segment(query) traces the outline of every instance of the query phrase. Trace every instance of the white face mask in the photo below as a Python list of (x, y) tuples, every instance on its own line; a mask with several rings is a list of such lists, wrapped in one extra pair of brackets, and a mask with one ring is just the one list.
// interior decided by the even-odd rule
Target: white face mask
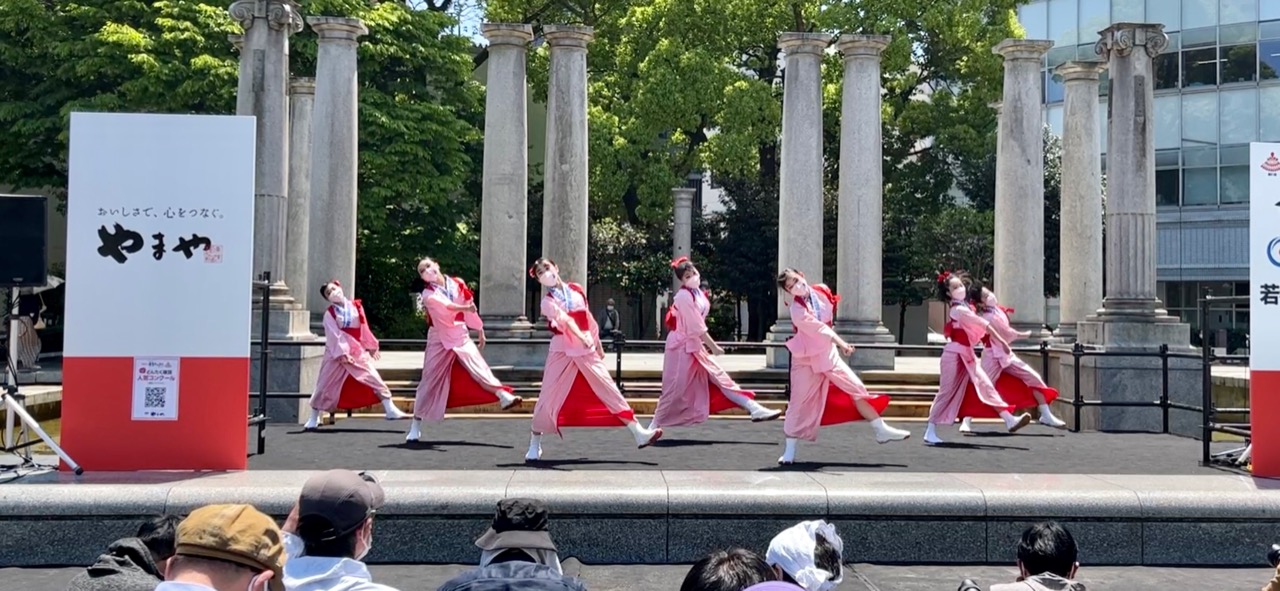
[(435, 283), (438, 281), (439, 273), (439, 269), (434, 266), (424, 269), (421, 275), (423, 280), (429, 283)]
[(700, 275), (695, 274), (690, 277), (686, 278), (683, 283), (685, 287), (692, 289), (696, 289), (700, 287)]
[(327, 297), (328, 301), (334, 304), (341, 304), (344, 300), (344, 295), (340, 287), (334, 286), (329, 292)]
[(807, 283), (804, 279), (798, 279), (793, 285), (790, 290), (791, 294), (796, 297), (806, 297), (809, 293), (809, 287)]
[(362, 561), (367, 554), (371, 551), (372, 545), (372, 536), (371, 533), (369, 537), (365, 543), (365, 547), (354, 559), (357, 561)]
[(950, 293), (951, 297), (954, 301), (960, 301), (964, 299), (966, 295), (966, 288), (962, 286), (951, 289)]
[(551, 270), (548, 270), (539, 275), (539, 283), (546, 287), (555, 287), (558, 283), (558, 277), (555, 271)]

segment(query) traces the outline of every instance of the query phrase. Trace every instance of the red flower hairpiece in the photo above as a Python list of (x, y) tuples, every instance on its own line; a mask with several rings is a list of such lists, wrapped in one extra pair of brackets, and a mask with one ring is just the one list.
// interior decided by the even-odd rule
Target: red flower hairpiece
[(334, 279), (329, 282), (332, 284), (341, 287), (341, 283), (336, 279)]
[(943, 270), (937, 277), (936, 282), (939, 283), (944, 283), (948, 281), (952, 276), (952, 272)]
[(684, 263), (689, 262), (689, 259), (686, 255), (681, 257), (677, 258), (671, 262), (671, 266), (673, 269), (677, 268)]
[(532, 278), (536, 279), (536, 269), (537, 265), (536, 264), (532, 266), (531, 266), (528, 271), (529, 277)]

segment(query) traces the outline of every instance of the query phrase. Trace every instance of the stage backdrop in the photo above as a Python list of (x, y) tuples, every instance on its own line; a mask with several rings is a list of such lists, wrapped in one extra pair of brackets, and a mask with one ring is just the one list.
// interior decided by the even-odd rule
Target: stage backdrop
[(73, 113), (71, 118), (62, 446), (86, 470), (222, 470), (246, 468), (254, 192), (255, 124), (252, 117)]
[(1253, 143), (1251, 147), (1250, 218), (1250, 285), (1252, 297), (1250, 304), (1250, 396), (1254, 475), (1280, 478), (1280, 143)]

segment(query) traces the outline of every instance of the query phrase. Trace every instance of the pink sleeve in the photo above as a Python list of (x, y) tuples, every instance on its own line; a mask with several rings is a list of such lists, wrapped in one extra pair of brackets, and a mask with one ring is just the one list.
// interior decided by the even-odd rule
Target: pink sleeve
[(438, 324), (452, 319), (451, 312), (447, 309), (447, 305), (443, 298), (435, 297), (435, 292), (431, 290), (424, 290), (421, 297), (425, 311), (431, 318), (433, 324)]
[(833, 339), (837, 336), (833, 329), (819, 319), (803, 305), (794, 302), (789, 306), (792, 322), (796, 329), (797, 333), (802, 333), (810, 335), (820, 335), (829, 339)]
[(968, 328), (974, 328), (978, 330), (985, 331), (990, 323), (978, 315), (966, 306), (952, 306), (951, 317), (963, 327)]
[(708, 331), (695, 298), (687, 289), (681, 289), (675, 297), (675, 304), (677, 315), (677, 329), (690, 339), (698, 339)]
[(564, 331), (565, 323), (572, 322), (564, 308), (552, 297), (543, 297), (541, 304), (541, 313), (552, 325), (556, 329)]
[[(482, 332), (484, 329), (483, 321), (477, 312), (464, 312), (464, 321), (467, 327), (473, 330)], [(463, 306), (474, 301), (472, 297), (463, 297)], [(460, 287), (465, 287), (465, 283), (461, 280), (457, 279), (458, 284), (460, 284)]]
[(1022, 336), (1009, 325), (1007, 316), (1002, 312), (997, 309), (991, 313), (990, 324), (993, 329), (1003, 338), (1007, 341), (1012, 342), (1020, 338)]
[(335, 318), (327, 309), (323, 314), (323, 324), (326, 338), (325, 355), (326, 358), (337, 359), (350, 354), (350, 346), (346, 341), (347, 335), (339, 328)]

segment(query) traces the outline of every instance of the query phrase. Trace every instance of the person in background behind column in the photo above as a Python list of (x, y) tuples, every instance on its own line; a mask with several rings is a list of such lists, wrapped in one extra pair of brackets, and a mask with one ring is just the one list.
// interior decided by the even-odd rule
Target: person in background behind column
[(601, 333), (612, 336), (616, 332), (620, 332), (621, 330), (619, 314), (615, 307), (615, 303), (613, 297), (607, 300), (606, 308), (601, 314), (599, 323), (601, 327)]
[(317, 429), (321, 413), (364, 408), (381, 402), (387, 420), (405, 419), (411, 416), (397, 409), (391, 397), (391, 391), (374, 367), (373, 362), (380, 358), (378, 341), (371, 332), (360, 301), (347, 299), (338, 280), (334, 280), (321, 285), (320, 294), (331, 303), (323, 316), (326, 345), (315, 390), (310, 400), (312, 415), (304, 427), (308, 431)]
[(826, 286), (821, 284), (809, 285), (801, 272), (787, 268), (777, 276), (777, 286), (792, 297), (789, 305), (790, 319), (797, 333), (785, 343), (791, 356), (791, 398), (784, 423), (785, 449), (777, 463), (785, 465), (794, 463), (798, 440), (816, 441), (819, 427), (860, 420), (870, 421), (878, 444), (910, 438), (910, 432), (887, 425), (880, 415), (891, 401), (888, 396), (869, 393), (865, 386), (843, 359), (853, 354), (855, 348), (843, 340), (833, 329), (834, 314), (839, 298)]
[[(1057, 390), (1048, 386), (1037, 372), (1015, 354), (1003, 347), (995, 345), (989, 335), (983, 337), (984, 350), (981, 359), (981, 366), (993, 382), (1002, 399), (1017, 409), (1037, 406), (1040, 412), (1039, 424), (1064, 430), (1067, 425), (1053, 414), (1050, 405), (1059, 395)], [(979, 284), (978, 289), (968, 289), (968, 302), (973, 309), (1009, 342), (1030, 336), (1030, 332), (1018, 332), (1011, 327), (1009, 316), (1014, 310), (1000, 306), (995, 294)], [(965, 415), (959, 430), (962, 434), (971, 433), (971, 417)]]
[(744, 408), (755, 422), (775, 420), (782, 415), (782, 411), (765, 408), (756, 401), (754, 393), (742, 389), (719, 365), (712, 356), (725, 353), (709, 335), (705, 320), (710, 310), (710, 300), (701, 288), (699, 272), (686, 256), (672, 262), (673, 272), (682, 285), (667, 313), (666, 324), (669, 330), (666, 341), (662, 378), (662, 390), (650, 428), (695, 425), (705, 422), (711, 415), (736, 407)]
[(605, 353), (599, 338), (599, 326), (590, 313), (585, 290), (581, 285), (564, 282), (560, 277), (556, 263), (540, 257), (529, 270), (530, 276), (536, 278), (546, 291), (541, 303), (541, 311), (553, 335), (548, 351), (540, 392), (533, 414), (530, 445), (524, 460), (531, 462), (541, 459), (541, 437), (548, 433), (560, 434), (562, 427), (625, 427), (630, 430), (638, 447), (647, 448), (663, 436), (663, 429), (649, 429), (639, 424), (631, 408), (616, 386), (603, 361)]

